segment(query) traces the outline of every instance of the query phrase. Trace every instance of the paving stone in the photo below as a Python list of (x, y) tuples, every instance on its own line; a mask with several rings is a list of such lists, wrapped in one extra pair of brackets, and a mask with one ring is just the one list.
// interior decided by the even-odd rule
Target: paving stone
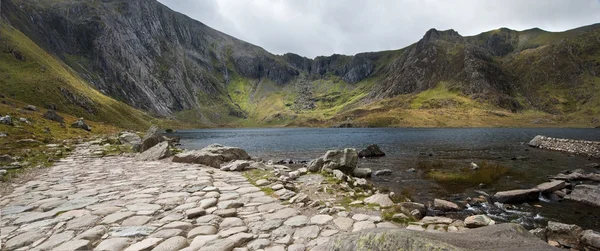
[[(196, 236), (191, 243), (189, 247), (190, 248), (193, 250), (198, 250), (203, 247), (209, 242), (215, 240), (219, 238), (219, 236), (217, 235), (199, 235), (201, 236)], [(206, 249), (201, 249), (204, 250)]]
[(164, 241), (154, 248), (153, 247), (152, 251), (174, 251), (179, 250), (187, 246), (187, 239), (181, 236), (174, 236)]
[(30, 232), (26, 232), (18, 235), (10, 239), (4, 244), (4, 248), (10, 250), (12, 250), (20, 248), (28, 245), (44, 237), (44, 236), (41, 232), (37, 231), (34, 231)]
[(172, 222), (163, 226), (162, 229), (177, 229), (186, 230), (191, 229), (193, 225), (192, 224), (188, 222), (176, 221), (177, 222)]
[(355, 232), (366, 229), (376, 228), (376, 226), (373, 222), (369, 221), (361, 221), (354, 223), (353, 227), (352, 232)]
[[(244, 203), (243, 203), (239, 201), (231, 200), (227, 200), (229, 201), (223, 201), (218, 203), (217, 208), (220, 209), (226, 209), (235, 208), (239, 208), (244, 206)], [(220, 198), (219, 200), (221, 200)]]
[(311, 224), (323, 225), (332, 220), (333, 220), (333, 217), (329, 215), (314, 215), (310, 220)]
[(64, 231), (66, 232), (59, 233), (51, 236), (45, 241), (40, 245), (36, 246), (34, 250), (50, 250), (59, 245), (70, 240), (74, 237), (74, 232), (72, 231)]
[(82, 251), (91, 250), (90, 245), (90, 241), (86, 240), (80, 240), (82, 239), (78, 240), (74, 240), (66, 242), (53, 249), (53, 251)]
[(196, 224), (216, 224), (218, 225), (222, 220), (222, 218), (220, 216), (212, 214), (210, 214), (198, 218), (195, 220)]
[(206, 209), (214, 206), (218, 204), (217, 203), (218, 199), (216, 198), (206, 198), (208, 199), (201, 200), (200, 203), (200, 207)]
[(233, 240), (227, 239), (217, 239), (208, 242), (202, 247), (202, 251), (223, 251), (232, 250), (235, 246), (235, 244)]
[(100, 217), (95, 215), (85, 215), (80, 217), (72, 219), (73, 220), (68, 221), (66, 229), (69, 230), (85, 228), (87, 228), (94, 225), (95, 223), (99, 221)]
[(339, 217), (333, 220), (333, 221), (336, 226), (341, 230), (350, 230), (352, 227), (354, 223), (354, 220), (351, 219), (346, 217)]
[(164, 239), (169, 238), (180, 235), (183, 233), (183, 230), (179, 229), (163, 229), (154, 233), (149, 236), (151, 238), (162, 238)]
[(238, 233), (231, 236), (227, 237), (227, 239), (233, 241), (235, 247), (241, 246), (244, 245), (255, 238), (253, 234), (245, 233)]
[(278, 219), (273, 220), (261, 221), (257, 223), (259, 225), (258, 229), (261, 231), (269, 231), (275, 229), (279, 227), (283, 224), (283, 221)]
[(284, 222), (284, 224), (289, 226), (298, 227), (306, 225), (308, 222), (308, 217), (307, 217), (303, 215), (297, 215), (299, 216), (294, 216), (288, 219)]
[(235, 217), (228, 217), (223, 219), (218, 228), (223, 230), (226, 229), (233, 227), (241, 226), (245, 226), (245, 224), (243, 220), (239, 218)]
[(123, 226), (140, 226), (144, 225), (152, 219), (152, 217), (148, 216), (134, 216), (125, 220), (120, 224)]
[(116, 237), (129, 237), (146, 236), (150, 235), (156, 228), (157, 227), (143, 226), (125, 226), (123, 227), (114, 227), (110, 229), (110, 235)]
[(187, 237), (189, 239), (191, 239), (199, 235), (215, 235), (217, 232), (217, 228), (213, 226), (209, 225), (205, 225), (207, 226), (203, 226), (197, 227), (193, 229), (188, 232)]
[(265, 219), (269, 220), (272, 219), (286, 219), (299, 214), (299, 213), (296, 209), (290, 208), (285, 208), (274, 212), (275, 213), (265, 215)]
[(143, 251), (152, 249), (154, 247), (164, 239), (161, 238), (147, 238), (132, 245), (125, 249), (124, 251)]
[(336, 230), (323, 230), (320, 235), (323, 237), (329, 237), (334, 235), (338, 233), (340, 231)]
[(77, 236), (75, 239), (81, 239), (93, 241), (100, 239), (106, 232), (108, 227), (100, 225), (85, 231)]
[(219, 209), (211, 213), (219, 216), (223, 218), (228, 217), (236, 217), (237, 215), (237, 210), (234, 208), (230, 208), (232, 209)]
[(360, 221), (364, 221), (369, 220), (371, 216), (364, 214), (354, 214), (352, 217), (353, 220)]
[(319, 234), (320, 229), (318, 226), (312, 225), (310, 226), (306, 226), (295, 231), (294, 235), (292, 236), (295, 238), (305, 238), (309, 239), (312, 238), (316, 238)]
[(103, 219), (101, 223), (104, 224), (110, 224), (118, 222), (127, 218), (136, 214), (132, 212), (117, 212), (107, 216)]
[(288, 245), (287, 251), (304, 251), (306, 250), (306, 246), (303, 244), (293, 244), (289, 246)]
[(286, 250), (285, 246), (277, 245), (279, 246), (274, 246), (266, 248), (265, 251), (286, 251)]
[(94, 210), (92, 210), (91, 214), (101, 216), (105, 216), (119, 211), (123, 209), (122, 207), (116, 207), (108, 206), (106, 207), (101, 207)]
[(250, 249), (248, 250), (254, 250), (252, 251), (263, 249), (267, 247), (271, 244), (271, 241), (267, 239), (256, 239), (252, 241), (246, 246)]
[(206, 212), (204, 208), (196, 208), (192, 209), (186, 210), (186, 215), (188, 219), (192, 219), (197, 218), (206, 214)]
[(241, 226), (239, 227), (235, 227), (225, 230), (219, 231), (218, 234), (220, 237), (225, 238), (232, 235), (242, 232), (244, 232), (248, 231), (248, 228), (245, 226)]
[(127, 238), (110, 238), (112, 239), (107, 239), (103, 241), (93, 250), (97, 251), (119, 251), (124, 249), (130, 245), (131, 241), (131, 239)]

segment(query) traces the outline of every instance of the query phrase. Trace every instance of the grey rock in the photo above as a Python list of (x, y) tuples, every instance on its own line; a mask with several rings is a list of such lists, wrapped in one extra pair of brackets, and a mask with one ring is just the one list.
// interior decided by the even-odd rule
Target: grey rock
[(26, 105), (23, 109), (31, 111), (39, 111), (39, 110), (36, 106), (30, 105)]
[(143, 152), (149, 149), (163, 141), (165, 141), (165, 138), (161, 135), (160, 130), (156, 125), (152, 125), (145, 134), (139, 147), (139, 152)]
[(161, 238), (147, 238), (134, 244), (130, 246), (126, 249), (123, 251), (146, 251), (151, 249), (154, 247), (164, 239)]
[(244, 170), (251, 165), (252, 162), (251, 161), (243, 160), (235, 160), (235, 161), (223, 165), (220, 169), (226, 171), (242, 171)]
[(574, 187), (573, 191), (571, 193), (564, 197), (564, 199), (569, 200), (575, 201), (593, 206), (600, 207), (600, 185), (595, 186), (593, 185), (582, 184)]
[(86, 240), (73, 240), (64, 243), (53, 249), (55, 251), (80, 251), (91, 250), (90, 243), (90, 241)]
[(380, 150), (379, 146), (375, 144), (371, 144), (373, 145), (369, 145), (366, 149), (362, 150), (358, 153), (358, 157), (363, 158), (367, 158), (380, 157), (385, 156), (385, 153), (384, 152)]
[(295, 238), (305, 238), (310, 239), (315, 238), (319, 235), (320, 229), (318, 226), (312, 225), (310, 226), (306, 226), (296, 230), (293, 236)]
[(326, 224), (327, 223), (332, 220), (333, 220), (333, 217), (329, 215), (325, 215), (323, 214), (321, 215), (317, 215), (313, 216), (310, 220), (311, 224), (322, 225)]
[(190, 240), (191, 239), (199, 235), (213, 235), (217, 233), (217, 229), (215, 226), (209, 225), (205, 225), (207, 226), (200, 226), (193, 229), (188, 232), (187, 236)]
[(470, 228), (475, 228), (487, 226), (496, 224), (495, 223), (495, 221), (494, 221), (487, 216), (485, 215), (475, 215), (467, 217), (464, 221), (464, 223), (465, 227)]
[(203, 251), (228, 251), (232, 250), (235, 246), (235, 242), (233, 240), (227, 239), (218, 239), (207, 242), (202, 248)]
[(14, 250), (31, 244), (36, 241), (43, 238), (45, 236), (39, 231), (31, 231), (33, 232), (28, 232), (22, 233), (13, 237), (12, 238), (7, 240), (3, 247), (4, 248), (8, 250)]
[(55, 247), (60, 245), (61, 244), (70, 240), (74, 237), (74, 232), (72, 231), (67, 231), (60, 233), (50, 236), (48, 239), (34, 249), (41, 250), (51, 250)]
[(150, 235), (156, 228), (157, 227), (145, 226), (127, 226), (123, 227), (115, 227), (111, 228), (110, 233), (111, 236), (120, 237), (129, 237), (146, 236)]
[(579, 239), (579, 237), (583, 231), (583, 229), (576, 225), (570, 225), (557, 222), (549, 221), (547, 228), (547, 237), (548, 241), (555, 241), (564, 246), (572, 248), (581, 249), (581, 245)]
[(107, 231), (107, 227), (102, 225), (99, 225), (89, 229), (82, 233), (77, 236), (76, 239), (82, 239), (91, 241), (95, 241), (100, 239), (106, 232)]
[(355, 168), (352, 173), (352, 174), (354, 177), (365, 178), (370, 178), (372, 173), (372, 170), (369, 168)]
[(154, 161), (162, 159), (170, 156), (171, 152), (169, 148), (169, 144), (166, 140), (157, 144), (149, 149), (144, 151), (144, 152), (138, 154), (135, 158), (136, 160), (141, 161)]
[(376, 226), (373, 222), (369, 221), (358, 221), (360, 222), (355, 222), (353, 226), (352, 232), (357, 232), (362, 230), (376, 228)]
[(543, 183), (536, 186), (536, 190), (537, 189), (541, 192), (545, 193), (549, 193), (562, 189), (566, 187), (566, 182), (561, 180), (554, 180), (552, 181)]
[(271, 244), (271, 241), (267, 239), (258, 239), (251, 241), (247, 246), (251, 251), (259, 250), (263, 249), (267, 247)]
[(327, 151), (327, 153), (322, 157), (325, 163), (329, 163), (333, 162), (339, 164), (339, 166), (332, 166), (328, 168), (334, 169), (338, 169), (343, 172), (350, 175), (357, 166), (358, 162), (358, 154), (355, 149), (347, 148), (343, 150), (333, 150)]
[(57, 112), (51, 109), (50, 108), (43, 116), (43, 118), (60, 123), (64, 123), (64, 118), (56, 113)]
[(390, 207), (394, 205), (394, 203), (389, 197), (387, 194), (375, 194), (371, 196), (364, 199), (363, 201), (368, 204), (377, 204), (381, 206), (382, 207)]
[(378, 170), (374, 171), (373, 176), (388, 176), (392, 174), (392, 170), (388, 169), (381, 169), (383, 170)]
[(539, 238), (545, 242), (547, 242), (547, 228), (537, 228), (535, 229), (529, 230), (530, 233)]
[(220, 165), (226, 162), (236, 160), (246, 160), (250, 159), (249, 155), (243, 149), (234, 147), (228, 147), (216, 144), (214, 144), (200, 150), (194, 151), (189, 151), (178, 154), (173, 158), (173, 162), (189, 163), (202, 164), (210, 166), (217, 168), (220, 168)]
[(153, 247), (152, 251), (174, 251), (179, 250), (187, 246), (187, 240), (185, 237), (179, 236), (174, 236), (164, 241), (154, 248)]
[(436, 210), (445, 211), (458, 211), (462, 209), (455, 203), (449, 201), (438, 199), (434, 199), (434, 207)]
[(14, 126), (14, 123), (12, 119), (9, 115), (8, 115), (4, 116), (5, 117), (0, 116), (0, 124), (2, 124), (10, 126)]
[(102, 241), (94, 250), (97, 251), (108, 251), (123, 250), (127, 247), (128, 247), (131, 242), (131, 239), (127, 238), (110, 238), (112, 239), (107, 239)]
[(334, 177), (338, 180), (342, 181), (346, 181), (347, 177), (346, 176), (342, 171), (338, 170), (333, 170), (333, 173), (332, 173)]
[(200, 207), (201, 208), (197, 208), (186, 210), (186, 215), (188, 219), (192, 219), (197, 218), (201, 216), (204, 216), (206, 213), (205, 209)]
[(594, 250), (591, 248), (594, 248), (598, 250), (600, 250), (600, 233), (596, 232), (592, 230), (586, 230), (581, 233), (581, 236), (580, 241), (583, 246), (591, 250)]
[(310, 162), (309, 163), (307, 167), (309, 172), (316, 172), (320, 171), (324, 164), (324, 160), (322, 158), (318, 158), (316, 159), (315, 159)]
[(330, 250), (334, 251), (351, 250), (361, 251), (366, 250), (380, 251), (387, 250), (507, 250), (527, 250), (531, 251), (544, 250), (558, 250), (551, 247), (536, 237), (530, 234), (520, 226), (515, 224), (501, 224), (497, 225), (479, 228), (461, 234), (449, 233), (433, 233), (403, 229), (390, 229), (380, 228), (367, 230), (359, 232), (338, 235), (334, 237), (327, 243), (312, 250)]
[(91, 131), (92, 129), (85, 121), (83, 118), (79, 118), (78, 120), (71, 124), (71, 128), (76, 128), (88, 131)]
[(519, 190), (514, 190), (499, 192), (495, 194), (492, 198), (495, 201), (502, 203), (507, 203), (512, 204), (525, 202), (532, 201), (537, 201), (539, 194), (539, 189), (521, 189)]

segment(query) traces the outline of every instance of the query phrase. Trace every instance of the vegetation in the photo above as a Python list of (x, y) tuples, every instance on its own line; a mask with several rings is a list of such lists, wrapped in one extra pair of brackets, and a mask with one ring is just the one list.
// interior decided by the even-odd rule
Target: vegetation
[(431, 161), (418, 162), (418, 168), (424, 171), (424, 177), (433, 180), (450, 191), (460, 191), (470, 187), (474, 187), (480, 184), (492, 184), (510, 173), (510, 168), (499, 164), (485, 161), (478, 163), (479, 169), (474, 170), (468, 165), (459, 166), (459, 164), (453, 162)]

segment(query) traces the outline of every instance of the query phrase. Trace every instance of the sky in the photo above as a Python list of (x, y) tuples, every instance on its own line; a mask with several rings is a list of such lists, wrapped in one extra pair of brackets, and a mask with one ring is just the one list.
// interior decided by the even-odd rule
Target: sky
[(600, 0), (434, 0), (158, 0), (172, 9), (187, 15), (215, 29), (245, 41), (262, 47), (271, 53), (282, 54), (289, 52), (312, 58), (322, 55), (341, 54), (352, 55), (363, 52), (399, 49), (416, 42), (431, 28), (442, 30), (453, 29), (465, 36), (478, 34), (482, 32), (504, 27), (521, 30), (537, 27), (549, 31), (562, 31), (600, 22)]

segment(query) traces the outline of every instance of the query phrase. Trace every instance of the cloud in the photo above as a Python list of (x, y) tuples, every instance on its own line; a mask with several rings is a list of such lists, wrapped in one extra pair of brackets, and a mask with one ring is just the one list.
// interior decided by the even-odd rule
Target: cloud
[(273, 53), (280, 54), (291, 52), (310, 57), (335, 53), (352, 55), (361, 52), (398, 49), (418, 41), (429, 28), (436, 28), (441, 30), (453, 29), (464, 35), (473, 35), (486, 31), (503, 27), (519, 30), (537, 27), (549, 31), (561, 31), (600, 22), (600, 0), (506, 0), (502, 1), (480, 0), (457, 0), (453, 1), (435, 0), (378, 0), (374, 1), (354, 0), (216, 0), (159, 0), (160, 2), (213, 28), (238, 38), (262, 47)]

